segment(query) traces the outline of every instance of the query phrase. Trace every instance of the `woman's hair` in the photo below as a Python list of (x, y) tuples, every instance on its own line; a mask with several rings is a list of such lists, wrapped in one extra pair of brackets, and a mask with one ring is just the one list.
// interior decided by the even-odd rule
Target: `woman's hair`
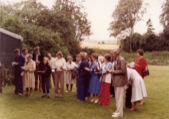
[(67, 59), (72, 59), (73, 61), (73, 57), (72, 56), (68, 56)]
[(81, 59), (85, 59), (85, 52), (80, 52)]
[(142, 49), (138, 49), (137, 52), (139, 55), (144, 56), (144, 50)]
[(33, 57), (32, 54), (29, 54), (25, 57), (33, 59), (31, 58)]
[(92, 53), (91, 55), (94, 59), (98, 60), (98, 54), (96, 53)]
[(57, 54), (58, 55), (61, 57), (63, 57), (63, 53), (60, 51), (58, 51)]
[(108, 53), (107, 52), (104, 56), (106, 60), (110, 62), (112, 59), (111, 55)]
[(20, 49), (16, 48), (14, 52), (17, 53), (21, 52), (20, 51)]

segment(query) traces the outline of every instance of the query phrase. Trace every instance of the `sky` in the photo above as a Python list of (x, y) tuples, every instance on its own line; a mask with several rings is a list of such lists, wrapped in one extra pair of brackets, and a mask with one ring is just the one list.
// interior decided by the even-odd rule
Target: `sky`
[[(91, 23), (91, 29), (92, 35), (88, 38), (91, 40), (111, 40), (115, 38), (110, 37), (110, 31), (108, 30), (110, 22), (112, 21), (112, 17), (113, 12), (116, 7), (118, 3), (118, 0), (85, 0), (84, 4), (85, 10), (88, 15), (88, 19)], [(157, 33), (161, 32), (163, 28), (161, 24), (160, 25), (159, 17), (162, 11), (161, 12), (161, 7), (165, 0), (144, 0), (144, 3), (148, 3), (147, 13), (144, 15), (143, 20), (137, 23), (135, 27), (135, 32), (141, 33), (141, 34), (145, 33), (147, 29), (146, 22), (149, 18), (152, 20), (153, 27), (155, 28), (155, 33)], [(38, 0), (40, 1), (45, 5), (49, 7), (51, 7), (54, 2), (54, 0)], [(13, 2), (23, 1), (21, 0), (2, 0), (6, 2), (10, 2), (15, 3)], [(78, 1), (80, 0), (76, 0)]]

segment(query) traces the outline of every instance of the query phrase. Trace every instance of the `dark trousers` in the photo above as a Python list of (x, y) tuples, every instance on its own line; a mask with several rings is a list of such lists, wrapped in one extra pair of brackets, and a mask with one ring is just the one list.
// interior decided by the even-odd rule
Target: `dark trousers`
[(89, 74), (88, 76), (86, 76), (85, 80), (84, 84), (85, 82), (85, 97), (90, 97), (89, 88), (90, 78)]
[(21, 93), (23, 93), (23, 83), (21, 73), (16, 73), (14, 79), (15, 77), (14, 81), (15, 80), (14, 84), (15, 82), (15, 89), (14, 93), (16, 94)]
[(42, 75), (42, 86), (43, 94), (49, 94), (50, 82), (50, 77), (43, 77)]
[[(41, 75), (36, 72), (34, 73), (35, 75), (35, 90), (41, 90), (42, 86), (41, 87), (42, 83), (42, 80)], [(39, 81), (39, 86), (38, 84)]]
[(132, 94), (132, 86), (130, 84), (127, 90), (126, 89), (126, 94), (125, 107), (129, 109), (132, 108), (131, 98)]
[(114, 88), (111, 82), (110, 89), (110, 96), (111, 94), (114, 98), (115, 97), (115, 93)]
[(0, 93), (2, 93), (2, 82), (3, 82), (0, 76)]

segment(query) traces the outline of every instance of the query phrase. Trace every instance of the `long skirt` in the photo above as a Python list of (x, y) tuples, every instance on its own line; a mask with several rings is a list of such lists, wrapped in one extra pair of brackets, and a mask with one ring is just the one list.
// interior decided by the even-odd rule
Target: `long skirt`
[(99, 79), (99, 75), (95, 74), (92, 74), (90, 79), (89, 88), (89, 93), (94, 94), (98, 94), (96, 95), (100, 94), (100, 84), (101, 86)]
[(101, 85), (100, 100), (100, 103), (101, 105), (106, 106), (110, 105), (110, 84), (108, 83), (102, 82)]
[(143, 79), (139, 78), (135, 78), (134, 82), (133, 80), (132, 91), (132, 95), (131, 102), (134, 102), (142, 100), (143, 98), (147, 97), (147, 94), (145, 84)]

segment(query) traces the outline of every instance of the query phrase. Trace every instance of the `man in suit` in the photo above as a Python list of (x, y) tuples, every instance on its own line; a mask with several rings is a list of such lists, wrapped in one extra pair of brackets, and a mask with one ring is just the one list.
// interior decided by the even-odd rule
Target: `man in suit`
[(15, 88), (14, 93), (18, 95), (22, 95), (23, 93), (23, 85), (21, 73), (22, 73), (22, 68), (20, 67), (24, 66), (25, 62), (25, 59), (21, 54), (19, 49), (16, 49), (15, 52), (15, 56), (16, 54), (15, 59), (15, 60), (12, 64), (14, 68), (14, 78)]
[(117, 49), (115, 50), (113, 50), (113, 57), (115, 58), (114, 65), (114, 70), (112, 71), (113, 77), (113, 85), (115, 89), (115, 94), (116, 106), (116, 110), (113, 114), (112, 117), (122, 117), (123, 115), (123, 98), (125, 90), (125, 87), (127, 83), (127, 71), (126, 62), (124, 58), (120, 55), (120, 51)]
[[(115, 93), (114, 89), (113, 82), (111, 82), (110, 89), (110, 91), (111, 97), (115, 97)], [(113, 64), (115, 60), (114, 56), (114, 52), (112, 50), (110, 53), (112, 57), (112, 64)]]
[[(39, 90), (40, 92), (41, 90), (42, 85), (41, 87), (42, 84), (41, 83), (42, 80), (41, 77), (38, 73), (38, 71), (42, 70), (40, 69), (43, 63), (44, 54), (40, 51), (40, 47), (36, 46), (38, 47), (35, 47), (33, 55), (33, 59), (36, 63), (35, 79), (35, 91)], [(38, 79), (39, 81), (39, 87), (38, 84)]]
[(1, 61), (0, 64), (0, 93), (2, 93), (2, 85), (4, 78), (4, 72), (3, 68), (1, 64)]

